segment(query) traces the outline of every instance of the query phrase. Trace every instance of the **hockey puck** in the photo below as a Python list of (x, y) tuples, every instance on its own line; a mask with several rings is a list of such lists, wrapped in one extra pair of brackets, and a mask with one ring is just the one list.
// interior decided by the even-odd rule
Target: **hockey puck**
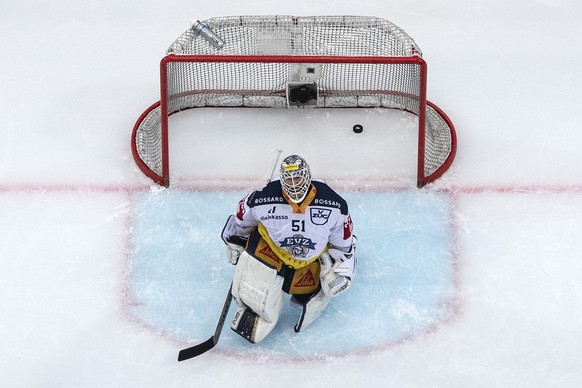
[(353, 126), (353, 132), (356, 133), (362, 133), (363, 131), (363, 126), (359, 124), (357, 124)]

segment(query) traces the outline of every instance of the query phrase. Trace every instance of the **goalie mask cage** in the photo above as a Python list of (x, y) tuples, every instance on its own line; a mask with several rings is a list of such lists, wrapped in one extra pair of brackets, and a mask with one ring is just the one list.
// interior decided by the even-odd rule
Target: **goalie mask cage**
[(421, 187), (441, 176), (451, 164), (456, 150), (456, 135), (452, 123), (442, 110), (428, 101), (426, 96), (427, 68), (420, 49), (411, 37), (391, 22), (374, 17), (348, 16), (326, 16), (304, 17), (282, 16), (242, 16), (213, 18), (203, 21), (225, 44), (217, 45), (191, 27), (170, 46), (160, 64), (161, 99), (141, 115), (134, 126), (132, 136), (132, 151), (135, 161), (143, 172), (160, 185), (169, 186), (168, 116), (181, 110), (199, 107), (277, 107), (290, 109), (303, 108), (374, 107), (401, 109), (418, 115), (418, 147), (417, 186)]

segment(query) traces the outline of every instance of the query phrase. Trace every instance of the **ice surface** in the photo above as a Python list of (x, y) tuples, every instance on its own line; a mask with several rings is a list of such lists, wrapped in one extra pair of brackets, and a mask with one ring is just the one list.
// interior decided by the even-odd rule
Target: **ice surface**
[[(356, 282), (350, 292), (330, 304), (324, 315), (299, 336), (292, 330), (299, 317), (299, 310), (285, 308), (273, 335), (251, 348), (243, 338), (229, 331), (222, 336), (220, 350), (233, 357), (260, 357), (272, 359), (313, 359), (383, 349), (403, 340), (433, 329), (450, 319), (455, 313), (456, 285), (449, 197), (445, 194), (426, 193), (421, 191), (409, 191), (400, 193), (346, 193), (345, 197), (352, 208), (351, 215), (356, 227), (354, 232), (359, 236), (357, 251), (361, 258)], [(202, 342), (212, 332), (234, 269), (224, 259), (224, 247), (219, 238), (224, 222), (220, 216), (233, 213), (233, 206), (245, 193), (184, 192), (167, 190), (162, 193), (140, 193), (134, 200), (136, 208), (132, 243), (131, 274), (128, 280), (130, 311), (135, 317), (181, 341)]]
[[(353, 2), (303, 1), (284, 3), (222, 1), (211, 3), (134, 1), (116, 2), (51, 2), (6, 0), (0, 8), (0, 256), (0, 385), (4, 387), (104, 387), (360, 386), (381, 387), (576, 387), (582, 380), (582, 286), (582, 166), (579, 161), (582, 138), (576, 113), (582, 100), (582, 78), (577, 75), (582, 53), (582, 4), (572, 1), (477, 1), (471, 2), (369, 1), (354, 7)], [(414, 120), (399, 112), (351, 111), (295, 116), (291, 113), (192, 110), (172, 117), (172, 189), (155, 188), (136, 168), (129, 149), (129, 133), (139, 114), (158, 99), (158, 63), (169, 44), (195, 19), (241, 14), (325, 15), (330, 13), (371, 15), (388, 19), (406, 30), (421, 47), (429, 69), (429, 99), (445, 110), (457, 128), (460, 146), (453, 166), (438, 182), (420, 191), (414, 188), (414, 134), (406, 130)], [(202, 357), (178, 364), (177, 350), (212, 334), (231, 268), (225, 261), (217, 232), (239, 195), (266, 181), (277, 149), (306, 154), (316, 173), (349, 197), (361, 242), (360, 276), (352, 292), (338, 298), (318, 323), (299, 336), (289, 331), (297, 312), (288, 308), (270, 342), (254, 348), (225, 330), (219, 346)], [(196, 273), (194, 245), (207, 256), (201, 273)], [(349, 133), (355, 122), (366, 126), (362, 136)], [(444, 302), (434, 309), (437, 294)], [(325, 324), (325, 335), (314, 335)], [(208, 319), (197, 312), (206, 307)], [(437, 318), (434, 326), (422, 321)]]

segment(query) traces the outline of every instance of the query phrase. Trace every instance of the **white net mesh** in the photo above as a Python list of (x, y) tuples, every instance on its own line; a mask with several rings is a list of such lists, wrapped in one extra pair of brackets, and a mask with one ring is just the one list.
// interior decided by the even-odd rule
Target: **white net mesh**
[(403, 57), (422, 54), (420, 50), (413, 40), (401, 29), (389, 21), (375, 17), (355, 16), (319, 16), (305, 17), (283, 16), (238, 16), (234, 17), (218, 17), (203, 21), (226, 43), (220, 52), (192, 29), (188, 29), (171, 45), (167, 52), (181, 55), (198, 54), (217, 55), (281, 55), (304, 56), (354, 56), (359, 57), (372, 56)]
[(159, 135), (163, 128), (167, 129), (167, 116), (180, 110), (198, 107), (250, 106), (257, 107), (288, 107), (288, 84), (296, 81), (309, 81), (317, 84), (318, 98), (312, 107), (319, 108), (345, 107), (381, 107), (403, 109), (426, 118), (424, 177), (430, 176), (448, 159), (453, 147), (452, 130), (446, 120), (433, 108), (421, 109), (426, 100), (424, 65), (421, 51), (412, 39), (401, 29), (388, 21), (374, 17), (336, 16), (296, 17), (290, 16), (239, 16), (212, 18), (202, 22), (225, 43), (219, 48), (193, 28), (186, 30), (168, 49), (163, 64), (161, 109), (153, 109), (137, 127), (134, 139), (139, 157), (156, 176), (163, 176), (162, 144), (166, 139)]

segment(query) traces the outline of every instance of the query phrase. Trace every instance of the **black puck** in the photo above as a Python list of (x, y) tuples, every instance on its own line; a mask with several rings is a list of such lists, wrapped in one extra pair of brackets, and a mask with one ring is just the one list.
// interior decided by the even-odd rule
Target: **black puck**
[(363, 131), (363, 126), (359, 124), (357, 124), (353, 126), (353, 132), (356, 133), (362, 133)]

